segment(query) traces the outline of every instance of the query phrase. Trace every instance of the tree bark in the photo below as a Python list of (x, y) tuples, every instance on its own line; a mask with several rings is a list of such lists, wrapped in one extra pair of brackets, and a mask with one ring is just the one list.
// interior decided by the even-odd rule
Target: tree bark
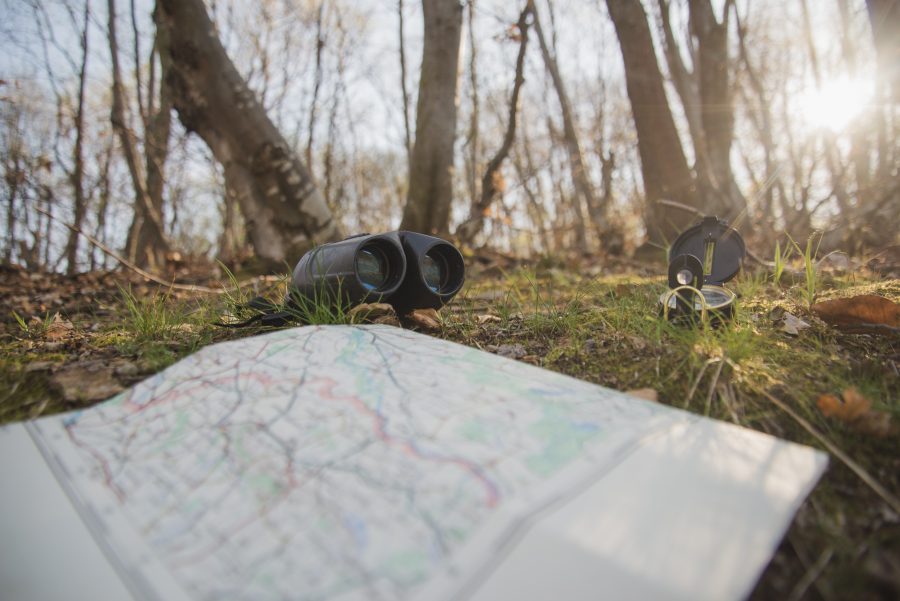
[(164, 32), (160, 39), (159, 52), (171, 62), (163, 77), (171, 92), (173, 104), (185, 129), (200, 135), (223, 168), (227, 188), (235, 194), (247, 224), (248, 236), (261, 263), (271, 267), (282, 266), (285, 261), (294, 261), (312, 245), (340, 237), (340, 230), (307, 168), (290, 148), (229, 59), (201, 0), (158, 0), (154, 16), (158, 32)]
[(663, 246), (673, 241), (680, 231), (694, 220), (694, 215), (657, 203), (666, 199), (701, 209), (692, 175), (688, 166), (667, 100), (645, 12), (639, 0), (607, 0), (607, 4), (620, 44), (624, 63), (627, 89), (638, 137), (638, 146), (646, 200), (644, 219), (650, 243)]
[(410, 183), (401, 228), (421, 232), (441, 235), (448, 232), (453, 189), (452, 177), (457, 117), (457, 93), (459, 74), (459, 61), (463, 8), (458, 0), (423, 0), (424, 26), (424, 44), (417, 106), (415, 139), (410, 165)]

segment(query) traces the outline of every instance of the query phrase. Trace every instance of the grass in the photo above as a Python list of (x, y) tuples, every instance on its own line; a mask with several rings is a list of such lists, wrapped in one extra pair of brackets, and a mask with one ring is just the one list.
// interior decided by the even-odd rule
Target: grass
[[(664, 403), (822, 449), (821, 441), (766, 395), (771, 395), (851, 458), (895, 496), (900, 489), (897, 437), (880, 437), (861, 433), (848, 424), (824, 417), (815, 404), (819, 395), (856, 387), (876, 409), (900, 421), (900, 378), (896, 370), (897, 338), (842, 334), (817, 320), (808, 309), (816, 299), (870, 293), (900, 301), (900, 281), (880, 281), (859, 276), (824, 276), (816, 270), (817, 245), (811, 237), (802, 250), (796, 245), (777, 250), (772, 272), (745, 272), (727, 286), (738, 294), (735, 320), (721, 327), (683, 327), (659, 318), (658, 298), (667, 289), (662, 274), (649, 277), (633, 274), (587, 277), (546, 260), (538, 269), (513, 269), (493, 278), (473, 276), (455, 302), (442, 311), (442, 330), (436, 335), (478, 348), (517, 344), (525, 349), (524, 361), (619, 390), (653, 388)], [(65, 362), (83, 354), (133, 362), (139, 367), (136, 379), (157, 371), (206, 344), (261, 332), (261, 327), (232, 330), (211, 325), (227, 314), (242, 320), (259, 312), (245, 306), (253, 295), (228, 271), (227, 294), (178, 299), (164, 292), (143, 292), (122, 288), (102, 313), (74, 318), (76, 335), (61, 348), (50, 349), (24, 319), (11, 316), (0, 349), (0, 423), (73, 408), (72, 403), (58, 399), (48, 375), (27, 368), (39, 362)], [(786, 598), (805, 577), (813, 599), (878, 598), (880, 590), (899, 591), (900, 586), (878, 567), (894, 565), (900, 555), (900, 520), (883, 499), (834, 457), (830, 469), (804, 506), (755, 592), (755, 598)], [(317, 324), (350, 323), (348, 304), (327, 302), (324, 296), (296, 303), (290, 310), (300, 321)], [(775, 310), (790, 312), (811, 324), (797, 336), (788, 336), (772, 316)], [(793, 253), (803, 269), (804, 279), (788, 287), (780, 285)], [(284, 299), (285, 278), (269, 288), (269, 298)]]

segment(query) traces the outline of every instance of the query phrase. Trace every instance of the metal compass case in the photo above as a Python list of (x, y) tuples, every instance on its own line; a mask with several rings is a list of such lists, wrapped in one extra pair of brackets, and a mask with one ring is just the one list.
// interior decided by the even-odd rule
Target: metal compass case
[(669, 253), (668, 284), (670, 289), (661, 295), (659, 301), (661, 314), (669, 320), (678, 321), (695, 321), (697, 317), (715, 324), (729, 320), (734, 316), (736, 294), (722, 285), (739, 273), (746, 251), (745, 244), (738, 231), (717, 217), (709, 216), (680, 234), (671, 247)]

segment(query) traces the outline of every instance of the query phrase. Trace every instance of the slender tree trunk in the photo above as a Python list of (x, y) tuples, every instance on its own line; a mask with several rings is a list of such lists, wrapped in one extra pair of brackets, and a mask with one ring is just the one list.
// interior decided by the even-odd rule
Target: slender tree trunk
[(650, 243), (662, 247), (673, 241), (680, 231), (695, 219), (692, 214), (662, 205), (657, 201), (668, 199), (690, 206), (699, 208), (695, 185), (682, 148), (664, 90), (663, 79), (657, 62), (646, 14), (639, 0), (607, 0), (607, 4), (620, 44), (625, 68), (626, 86), (636, 127), (646, 201), (644, 219)]
[(466, 242), (471, 242), (483, 227), (485, 213), (498, 195), (502, 192), (502, 179), (501, 168), (512, 147), (515, 137), (519, 96), (524, 80), (524, 67), (528, 36), (528, 19), (534, 9), (533, 0), (528, 0), (517, 21), (517, 34), (520, 38), (519, 48), (516, 63), (514, 81), (509, 103), (507, 126), (501, 146), (489, 162), (482, 180), (480, 199), (473, 201), (468, 218), (457, 231), (457, 237)]
[(469, 45), (469, 85), (472, 106), (469, 121), (468, 135), (464, 147), (468, 149), (465, 162), (465, 177), (469, 194), (469, 201), (473, 205), (479, 201), (478, 188), (478, 172), (480, 161), (480, 104), (479, 85), (477, 73), (477, 60), (478, 56), (474, 25), (474, 16), (476, 0), (469, 0), (467, 10), (467, 34)]
[[(559, 101), (563, 122), (563, 138), (569, 158), (572, 178), (576, 193), (576, 202), (583, 202), (590, 213), (595, 226), (605, 231), (607, 224), (606, 213), (607, 207), (601, 206), (596, 196), (586, 168), (580, 141), (578, 137), (575, 121), (571, 106), (557, 62), (546, 41), (536, 8), (534, 13), (534, 27), (545, 67), (550, 75)], [(579, 236), (578, 243), (583, 251), (588, 251), (588, 243), (586, 237)]]
[(424, 46), (417, 106), (415, 139), (410, 165), (410, 183), (401, 228), (425, 233), (444, 234), (448, 232), (453, 189), (452, 177), (457, 115), (457, 93), (459, 74), (459, 61), (463, 8), (458, 0), (423, 0), (424, 26)]
[(305, 156), (307, 165), (312, 169), (313, 161), (313, 151), (316, 117), (318, 105), (318, 98), (323, 77), (322, 68), (322, 58), (326, 43), (323, 31), (324, 23), (324, 14), (325, 0), (320, 0), (319, 6), (317, 11), (316, 30), (315, 78), (314, 82), (313, 93), (310, 106), (310, 113), (308, 123), (308, 136)]
[(129, 123), (126, 112), (125, 94), (119, 64), (119, 53), (116, 30), (116, 11), (115, 0), (108, 0), (108, 34), (112, 68), (112, 97), (111, 120), (113, 129), (119, 138), (126, 161), (136, 197), (135, 216), (127, 244), (127, 254), (130, 260), (136, 261), (139, 251), (147, 260), (143, 266), (154, 268), (159, 268), (163, 265), (165, 248), (147, 250), (146, 255), (138, 245), (139, 237), (135, 234), (142, 228), (145, 221), (149, 221), (158, 231), (160, 238), (165, 239), (161, 212), (156, 209), (148, 192), (144, 167), (141, 164), (134, 132)]
[[(74, 121), (75, 137), (72, 156), (73, 168), (70, 177), (73, 190), (74, 205), (73, 210), (73, 225), (80, 230), (85, 215), (87, 202), (85, 197), (84, 182), (84, 159), (83, 155), (85, 94), (89, 49), (89, 30), (90, 2), (86, 1), (84, 8), (83, 24), (80, 45), (82, 53), (78, 84), (78, 92), (76, 110)], [(66, 246), (65, 252), (67, 263), (66, 271), (69, 275), (76, 273), (79, 236), (76, 231), (70, 231)]]
[(404, 0), (398, 0), (399, 38), (399, 53), (401, 94), (404, 125), (404, 140), (407, 160), (408, 169), (411, 161), (412, 147), (412, 137), (409, 112), (409, 95), (407, 87), (407, 70), (405, 46), (405, 35), (404, 31), (405, 27), (404, 4)]
[(340, 237), (340, 232), (308, 168), (292, 151), (229, 59), (201, 0), (158, 0), (154, 16), (158, 30), (166, 33), (160, 37), (159, 50), (171, 63), (164, 77), (171, 91), (173, 103), (185, 128), (201, 135), (224, 170), (226, 185), (235, 193), (247, 225), (249, 238), (259, 259), (270, 266), (282, 266), (284, 261), (293, 261), (312, 245)]

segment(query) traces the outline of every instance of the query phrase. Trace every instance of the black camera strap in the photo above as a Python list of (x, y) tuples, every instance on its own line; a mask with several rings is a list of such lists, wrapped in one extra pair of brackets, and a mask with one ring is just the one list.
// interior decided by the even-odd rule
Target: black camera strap
[(285, 310), (280, 306), (265, 298), (260, 296), (254, 298), (246, 304), (240, 306), (241, 309), (256, 310), (258, 313), (243, 321), (237, 322), (216, 322), (214, 325), (231, 328), (242, 328), (254, 325), (268, 327), (282, 327), (292, 322), (299, 321), (297, 313)]

